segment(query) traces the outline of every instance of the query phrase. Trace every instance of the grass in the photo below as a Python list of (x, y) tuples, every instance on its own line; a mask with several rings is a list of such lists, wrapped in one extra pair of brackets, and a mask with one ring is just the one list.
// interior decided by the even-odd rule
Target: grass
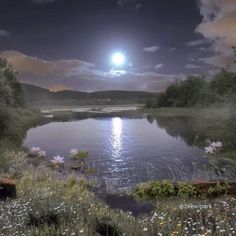
[[(167, 198), (163, 196), (153, 202), (156, 210), (149, 215), (140, 216), (135, 218), (130, 213), (111, 209), (98, 199), (94, 195), (92, 191), (96, 183), (90, 181), (82, 177), (69, 176), (69, 177), (62, 176), (59, 172), (53, 171), (45, 167), (33, 169), (26, 165), (17, 165), (21, 171), (18, 171), (15, 176), (17, 187), (17, 199), (9, 199), (4, 202), (0, 202), (0, 236), (40, 235), (44, 236), (57, 235), (82, 235), (86, 236), (107, 235), (147, 236), (166, 235), (234, 235), (236, 227), (236, 199), (232, 196), (223, 196), (213, 199), (215, 200), (205, 198), (197, 199), (174, 197)], [(18, 158), (17, 155), (23, 156), (23, 153), (13, 155), (19, 159), (18, 163), (24, 163), (23, 158)]]
[(4, 166), (6, 161), (5, 159), (5, 155), (4, 153), (9, 150), (17, 150), (21, 149), (22, 143), (27, 131), (30, 127), (33, 127), (38, 125), (42, 123), (42, 116), (39, 110), (30, 108), (12, 108), (8, 107), (8, 108), (4, 107), (6, 108), (0, 108), (0, 131), (1, 129), (0, 136), (0, 166)]

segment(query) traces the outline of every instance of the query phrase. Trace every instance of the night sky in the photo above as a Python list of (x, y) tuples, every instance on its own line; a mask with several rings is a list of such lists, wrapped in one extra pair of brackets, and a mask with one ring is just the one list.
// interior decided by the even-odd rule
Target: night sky
[[(204, 0), (200, 1), (190, 0), (61, 0), (0, 0), (0, 56), (7, 58), (19, 72), (19, 79), (23, 82), (49, 88), (53, 90), (70, 89), (85, 91), (106, 90), (115, 90), (119, 89), (134, 90), (161, 91), (177, 77), (184, 77), (191, 74), (196, 74), (209, 76), (222, 67), (226, 66), (234, 70), (231, 47), (236, 45), (236, 0)], [(127, 62), (121, 67), (117, 68), (111, 64), (111, 55), (118, 51), (124, 53)]]

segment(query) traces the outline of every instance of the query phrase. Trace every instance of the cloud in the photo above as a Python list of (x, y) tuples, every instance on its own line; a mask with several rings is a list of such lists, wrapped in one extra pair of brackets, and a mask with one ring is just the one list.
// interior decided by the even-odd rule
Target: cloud
[(209, 41), (208, 39), (197, 39), (199, 40), (195, 40), (184, 43), (186, 44), (184, 45), (192, 47), (204, 45), (210, 42)]
[(187, 69), (197, 69), (201, 68), (201, 66), (193, 64), (188, 64), (184, 67)]
[(99, 69), (92, 63), (77, 59), (57, 60), (51, 61), (40, 58), (28, 56), (22, 53), (15, 51), (4, 51), (0, 53), (0, 57), (8, 59), (9, 63), (13, 65), (14, 69), (19, 72), (19, 80), (22, 82), (39, 86), (55, 90), (70, 89), (82, 91), (113, 90), (142, 90), (159, 92), (164, 90), (167, 86), (175, 81), (176, 75), (163, 75), (152, 72), (140, 72), (116, 70), (106, 71)]
[(10, 34), (7, 30), (1, 29), (0, 30), (0, 37), (6, 37), (10, 35)]
[(232, 50), (232, 46), (236, 46), (236, 0), (199, 0), (199, 6), (200, 12), (203, 17), (203, 19), (196, 29), (196, 32), (200, 33), (206, 38), (212, 41), (212, 47), (215, 53), (212, 57), (201, 59), (206, 63), (219, 67), (229, 66), (236, 71), (236, 66), (234, 63), (234, 55)]
[(54, 2), (56, 0), (32, 0), (33, 2), (37, 4), (50, 3)]
[(165, 65), (162, 63), (158, 64), (155, 66), (156, 71), (157, 70), (163, 67)]
[(135, 6), (135, 10), (137, 10), (137, 11), (141, 9), (142, 8), (142, 4), (141, 3), (137, 3)]
[(138, 5), (142, 5), (140, 7), (143, 5), (139, 2), (143, 0), (118, 0), (117, 3), (118, 6), (124, 6), (130, 4), (136, 4), (136, 6)]
[(158, 46), (149, 46), (151, 47), (147, 47), (143, 48), (144, 51), (150, 53), (154, 53), (160, 49), (160, 47)]
[(171, 52), (176, 51), (178, 49), (174, 47), (173, 48), (169, 48), (168, 51)]

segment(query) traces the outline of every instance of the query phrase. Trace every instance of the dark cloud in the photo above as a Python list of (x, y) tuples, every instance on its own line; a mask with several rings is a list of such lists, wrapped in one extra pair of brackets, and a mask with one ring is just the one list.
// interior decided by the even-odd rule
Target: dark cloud
[(50, 3), (54, 2), (56, 0), (32, 0), (33, 2), (37, 4)]
[(176, 51), (178, 49), (174, 47), (173, 48), (169, 48), (168, 51), (171, 52)]
[(0, 37), (6, 37), (10, 35), (10, 34), (7, 30), (1, 29), (0, 30)]

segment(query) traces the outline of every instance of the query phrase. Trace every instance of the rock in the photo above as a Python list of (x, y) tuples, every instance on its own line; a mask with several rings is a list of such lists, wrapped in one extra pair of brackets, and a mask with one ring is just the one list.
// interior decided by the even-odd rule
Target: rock
[(14, 180), (8, 179), (4, 179), (0, 181), (0, 200), (4, 200), (8, 198), (15, 198), (16, 196), (16, 184)]

